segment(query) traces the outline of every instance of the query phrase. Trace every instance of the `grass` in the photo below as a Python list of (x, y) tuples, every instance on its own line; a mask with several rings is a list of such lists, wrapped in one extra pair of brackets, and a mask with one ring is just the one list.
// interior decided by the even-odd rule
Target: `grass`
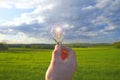
[(119, 49), (109, 48), (111, 49), (105, 48), (87, 48), (89, 49), (84, 49), (78, 50), (80, 49), (75, 49), (77, 54), (78, 66), (78, 70), (75, 76), (75, 80), (119, 80), (120, 78), (120, 51)]
[[(50, 61), (51, 57), (52, 50), (46, 49), (19, 49), (15, 48), (17, 49), (10, 49), (9, 51), (5, 52), (0, 52), (0, 80), (44, 80), (45, 74), (46, 71)], [(110, 47), (97, 47), (95, 48), (74, 48), (74, 49), (76, 52), (77, 59), (78, 65), (78, 67), (73, 80), (119, 80), (120, 78), (120, 49), (118, 49)]]

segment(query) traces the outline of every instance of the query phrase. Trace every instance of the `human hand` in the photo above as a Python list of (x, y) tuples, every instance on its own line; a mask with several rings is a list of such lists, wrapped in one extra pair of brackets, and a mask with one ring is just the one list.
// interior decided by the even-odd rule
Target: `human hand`
[(75, 53), (73, 50), (67, 47), (59, 45), (56, 45), (54, 51), (52, 53), (52, 57), (50, 65), (46, 73), (45, 79), (48, 80), (72, 80), (72, 78), (76, 69), (77, 65)]

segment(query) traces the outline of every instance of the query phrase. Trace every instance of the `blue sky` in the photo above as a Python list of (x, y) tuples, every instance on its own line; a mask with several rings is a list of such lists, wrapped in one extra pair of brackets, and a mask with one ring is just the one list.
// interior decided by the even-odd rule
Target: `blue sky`
[(87, 42), (88, 43), (105, 43), (109, 43), (117, 41), (120, 41), (120, 0), (0, 0), (0, 42), (15, 43), (54, 43), (50, 35), (51, 27), (58, 25), (64, 29), (65, 33), (64, 39), (64, 43), (74, 43), (78, 42), (83, 43)]

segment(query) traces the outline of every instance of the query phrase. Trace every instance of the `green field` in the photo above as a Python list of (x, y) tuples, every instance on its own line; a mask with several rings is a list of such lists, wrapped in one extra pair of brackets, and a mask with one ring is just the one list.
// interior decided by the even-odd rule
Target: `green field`
[[(51, 54), (52, 50), (46, 49), (10, 49), (9, 51), (5, 52), (0, 52), (0, 80), (44, 80), (45, 74), (46, 71), (49, 64), (51, 58)], [(76, 52), (77, 59), (78, 65), (78, 67), (73, 80), (120, 80), (120, 49), (118, 49), (110, 47), (98, 47), (94, 48), (74, 48), (74, 49)]]

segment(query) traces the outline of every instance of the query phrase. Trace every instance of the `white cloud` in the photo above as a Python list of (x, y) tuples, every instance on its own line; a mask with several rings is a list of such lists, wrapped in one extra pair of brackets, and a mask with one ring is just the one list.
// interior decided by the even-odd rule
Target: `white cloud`
[(98, 36), (98, 32), (81, 32), (80, 34), (80, 32), (78, 33), (82, 36), (84, 36), (92, 38)]
[(84, 26), (79, 29), (82, 31), (87, 31), (89, 29), (85, 26)]
[(95, 8), (94, 6), (90, 5), (91, 6), (83, 7), (82, 10), (91, 10)]
[(97, 0), (95, 5), (90, 5), (86, 7), (83, 7), (82, 10), (91, 10), (97, 8), (102, 9), (109, 6), (109, 5), (113, 3), (113, 1), (111, 0)]
[[(119, 6), (120, 8), (119, 3), (120, 1), (118, 0), (112, 1), (114, 0), (101, 0), (100, 2), (98, 1), (100, 3), (96, 3), (99, 4), (99, 7), (101, 4), (102, 8), (104, 7), (105, 8), (101, 11), (103, 12), (99, 15), (93, 20), (92, 19), (92, 23), (96, 26), (105, 25), (102, 29), (99, 30), (101, 33), (102, 34), (114, 33), (118, 31), (116, 30), (119, 30), (119, 24), (120, 22), (118, 18), (119, 16), (120, 11), (118, 10), (120, 9)], [(102, 4), (102, 2), (103, 3), (103, 7)]]
[(8, 21), (0, 24), (2, 25), (0, 26), (9, 26), (10, 27), (19, 26), (23, 24), (29, 24), (38, 23), (36, 22), (40, 23), (44, 23), (45, 21), (44, 11), (51, 10), (56, 6), (53, 4), (49, 4), (47, 5), (39, 6), (32, 11), (33, 12), (27, 13), (23, 13), (18, 17), (14, 18), (12, 21)]
[(101, 15), (97, 17), (91, 21), (94, 25), (98, 25), (106, 23), (109, 23), (109, 20), (103, 16)]
[(0, 34), (0, 41), (1, 43), (4, 39), (5, 35), (4, 34)]
[(100, 27), (102, 27), (104, 28), (99, 29), (98, 33), (102, 34), (100, 35), (105, 35), (103, 34), (107, 35), (116, 31), (118, 27), (115, 25), (114, 24), (113, 22), (112, 22), (104, 16), (99, 16), (94, 20), (92, 20), (92, 23), (97, 26), (99, 26), (98, 29), (100, 26), (99, 25), (106, 25), (103, 27), (103, 26)]
[(97, 0), (97, 2), (96, 7), (102, 9), (112, 2), (112, 0)]
[(86, 35), (90, 37), (95, 37), (99, 34), (98, 33), (94, 32), (88, 32), (84, 35)]
[(71, 25), (68, 23), (64, 23), (62, 26), (64, 29), (69, 30), (75, 27), (76, 26)]
[(45, 3), (45, 0), (0, 0), (0, 7), (5, 8), (13, 8), (14, 7), (20, 9), (28, 9), (33, 8), (39, 5), (42, 5), (42, 3)]
[(4, 42), (12, 44), (17, 43), (21, 43), (19, 44), (24, 43), (28, 44), (33, 43), (43, 43), (47, 42), (48, 43), (52, 43), (46, 38), (39, 38), (31, 37), (22, 32), (19, 32), (15, 35), (8, 35), (0, 34), (0, 42)]
[(54, 8), (55, 6), (55, 4), (51, 3), (50, 4), (42, 5), (38, 5), (36, 9), (35, 7), (35, 10), (31, 13), (36, 14), (40, 13), (46, 10), (50, 10)]
[(12, 8), (11, 3), (10, 1), (6, 0), (0, 0), (0, 7), (7, 8)]
[(110, 6), (111, 10), (115, 11), (119, 9), (120, 9), (120, 0), (115, 0), (115, 1), (111, 3), (111, 8)]
[(111, 25), (111, 26), (106, 27), (105, 29), (106, 31), (110, 31), (116, 29), (116, 27)]
[(10, 32), (14, 31), (12, 29), (8, 29), (9, 33)]

